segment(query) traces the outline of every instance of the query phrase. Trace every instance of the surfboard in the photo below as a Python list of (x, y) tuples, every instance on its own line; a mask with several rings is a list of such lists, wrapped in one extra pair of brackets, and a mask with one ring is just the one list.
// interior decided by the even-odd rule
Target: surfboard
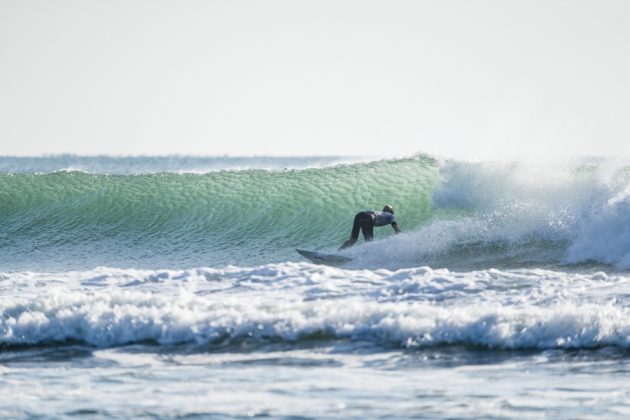
[(321, 252), (305, 250), (299, 249), (295, 249), (298, 253), (310, 261), (317, 264), (322, 264), (335, 266), (350, 262), (352, 258), (336, 254), (321, 253)]

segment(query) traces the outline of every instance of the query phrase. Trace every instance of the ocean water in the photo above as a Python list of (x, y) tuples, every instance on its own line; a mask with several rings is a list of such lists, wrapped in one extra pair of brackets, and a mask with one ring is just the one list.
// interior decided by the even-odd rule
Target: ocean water
[[(53, 156), (37, 158), (0, 157), (0, 417), (19, 418), (42, 417), (137, 417), (438, 418), (627, 418), (630, 414), (630, 165), (602, 158), (568, 162), (465, 162), (420, 155), (402, 159), (370, 160), (340, 157), (304, 158), (114, 157)], [(295, 247), (333, 252), (348, 237), (354, 213), (392, 203), (403, 234), (395, 236), (389, 226), (375, 229), (375, 241), (342, 252), (353, 260), (341, 267), (314, 265), (298, 256)]]

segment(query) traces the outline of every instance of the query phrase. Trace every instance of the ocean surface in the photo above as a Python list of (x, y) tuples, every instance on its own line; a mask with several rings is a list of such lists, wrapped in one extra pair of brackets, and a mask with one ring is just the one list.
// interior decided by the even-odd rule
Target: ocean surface
[[(0, 157), (0, 418), (208, 417), (369, 418), (621, 418), (630, 417), (630, 164), (602, 158), (549, 162), (466, 162), (421, 155), (398, 159), (374, 160), (348, 157), (282, 158), (187, 157), (81, 157), (64, 155), (34, 158)], [(375, 228), (375, 241), (341, 252), (353, 260), (340, 268), (310, 264), (294, 248), (334, 252), (349, 235), (354, 213), (393, 204), (402, 234), (396, 236), (390, 227)]]

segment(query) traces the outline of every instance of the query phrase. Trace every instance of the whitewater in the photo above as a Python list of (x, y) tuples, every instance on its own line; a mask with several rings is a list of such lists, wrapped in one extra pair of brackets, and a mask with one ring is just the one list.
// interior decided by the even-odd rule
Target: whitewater
[[(0, 417), (174, 417), (425, 418), (628, 417), (630, 404), (630, 166), (619, 160), (596, 158), (557, 162), (466, 162), (419, 155), (405, 158), (374, 160), (348, 157), (252, 158), (210, 157), (85, 157), (66, 155), (31, 158), (0, 156)], [(340, 268), (311, 264), (295, 253), (295, 247), (333, 252), (348, 237), (355, 212), (381, 208), (385, 203), (394, 205), (402, 235), (386, 227), (375, 229), (375, 241), (341, 252), (353, 260)]]

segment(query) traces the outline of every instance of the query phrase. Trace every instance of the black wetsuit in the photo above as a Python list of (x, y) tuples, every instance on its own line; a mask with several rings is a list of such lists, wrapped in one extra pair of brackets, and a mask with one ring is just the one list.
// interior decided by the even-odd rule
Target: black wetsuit
[(358, 239), (359, 232), (362, 231), (365, 241), (367, 242), (373, 240), (373, 230), (374, 226), (383, 226), (391, 224), (397, 234), (401, 231), (399, 230), (393, 213), (388, 211), (363, 211), (355, 215), (355, 216), (350, 239), (343, 243), (339, 249), (340, 250), (351, 247)]
[(356, 241), (358, 238), (359, 232), (361, 229), (365, 241), (371, 241), (373, 238), (373, 229), (375, 225), (375, 212), (371, 211), (362, 211), (364, 212), (357, 213), (354, 219), (353, 226), (351, 234), (351, 238)]

